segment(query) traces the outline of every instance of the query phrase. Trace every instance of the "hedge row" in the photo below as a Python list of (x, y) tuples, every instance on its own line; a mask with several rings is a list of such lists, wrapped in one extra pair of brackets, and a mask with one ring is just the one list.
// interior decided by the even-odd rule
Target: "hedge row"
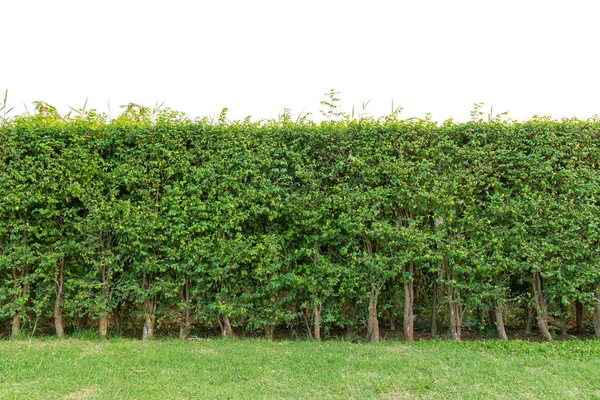
[(280, 121), (240, 122), (189, 120), (167, 109), (155, 119), (133, 108), (111, 123), (93, 112), (67, 118), (42, 108), (36, 115), (19, 117), (0, 125), (0, 321), (8, 334), (50, 325), (59, 337), (78, 326), (96, 326), (101, 336), (137, 327), (147, 339), (158, 329), (178, 329), (185, 338), (191, 330), (218, 326), (226, 337), (238, 329), (263, 330), (271, 338), (276, 327), (289, 327), (318, 339), (332, 331), (348, 330), (378, 341), (380, 320), (392, 328), (401, 320), (407, 341), (413, 339), (415, 322), (426, 326), (433, 335), (444, 333), (459, 341), (463, 328), (495, 328), (500, 338), (507, 339), (505, 326), (530, 329), (534, 320), (545, 339), (551, 339), (554, 330), (594, 328), (600, 337), (600, 174), (600, 121), (536, 119), (524, 122), (494, 120), (436, 124), (428, 120), (366, 119), (314, 123), (303, 119), (292, 123), (285, 114)]

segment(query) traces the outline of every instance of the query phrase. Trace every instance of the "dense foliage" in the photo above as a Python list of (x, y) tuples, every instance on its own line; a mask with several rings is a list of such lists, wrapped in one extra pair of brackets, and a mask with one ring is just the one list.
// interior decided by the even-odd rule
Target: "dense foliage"
[(530, 328), (533, 319), (548, 340), (555, 329), (583, 329), (595, 322), (596, 335), (600, 335), (600, 242), (600, 121), (535, 119), (525, 122), (495, 120), (437, 124), (427, 120), (400, 120), (396, 118), (330, 120), (319, 124), (303, 119), (293, 122), (286, 113), (279, 121), (228, 122), (224, 112), (218, 120), (189, 120), (169, 109), (154, 115), (134, 105), (113, 122), (91, 111), (66, 118), (41, 103), (36, 114), (4, 121), (0, 128), (0, 323), (13, 334), (51, 324), (59, 336), (73, 327), (98, 326), (101, 335), (137, 328), (147, 338), (157, 329), (179, 328), (183, 337), (193, 329), (219, 326), (223, 335), (232, 335), (236, 329), (263, 330), (271, 337), (276, 327), (290, 327), (319, 339), (333, 331), (365, 332), (369, 340), (379, 341), (379, 323), (393, 326), (400, 319), (407, 339), (412, 340), (415, 322), (426, 326), (435, 336), (447, 327), (453, 340), (461, 338), (461, 329), (493, 327), (506, 339), (505, 325)]

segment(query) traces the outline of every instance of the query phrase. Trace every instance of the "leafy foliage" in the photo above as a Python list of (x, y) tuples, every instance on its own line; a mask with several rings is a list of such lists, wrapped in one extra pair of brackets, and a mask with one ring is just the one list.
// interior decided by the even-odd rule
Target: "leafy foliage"
[(36, 102), (35, 114), (3, 119), (0, 131), (0, 319), (7, 326), (22, 323), (31, 330), (46, 324), (58, 308), (70, 326), (84, 326), (86, 319), (110, 318), (117, 332), (129, 327), (170, 328), (188, 322), (194, 327), (231, 326), (251, 330), (284, 326), (317, 333), (320, 323), (326, 334), (340, 328), (363, 329), (373, 316), (391, 318), (402, 303), (402, 287), (418, 287), (417, 315), (435, 311), (434, 285), (443, 287), (442, 305), (453, 305), (474, 325), (500, 302), (519, 320), (525, 318), (524, 310), (533, 305), (549, 313), (549, 324), (555, 327), (576, 303), (597, 308), (596, 290), (599, 285), (600, 193), (600, 121), (537, 119), (521, 123), (491, 118), (484, 122), (477, 110), (468, 124), (397, 119), (398, 109), (385, 119), (351, 118), (339, 112), (337, 92), (331, 91), (323, 113), (328, 120), (318, 125), (303, 118), (293, 123), (288, 113), (274, 122), (227, 121), (225, 108), (217, 121), (191, 121), (178, 111), (128, 104), (121, 116), (111, 121), (94, 110), (74, 110), (65, 118), (45, 102)]

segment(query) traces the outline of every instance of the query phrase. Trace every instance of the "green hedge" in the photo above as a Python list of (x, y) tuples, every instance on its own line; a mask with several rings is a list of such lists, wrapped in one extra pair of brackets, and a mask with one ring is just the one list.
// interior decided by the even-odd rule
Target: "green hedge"
[(0, 320), (6, 333), (52, 326), (58, 335), (89, 325), (118, 333), (135, 328), (149, 338), (158, 329), (179, 329), (183, 337), (193, 330), (220, 326), (223, 335), (264, 329), (268, 337), (280, 326), (317, 338), (336, 332), (366, 334), (369, 340), (378, 341), (380, 323), (386, 327), (402, 320), (405, 336), (411, 341), (415, 323), (459, 340), (463, 329), (494, 329), (504, 338), (503, 324), (520, 329), (534, 320), (547, 340), (555, 329), (591, 329), (594, 314), (596, 333), (600, 335), (599, 200), (600, 121), (534, 119), (526, 122), (479, 121), (437, 124), (428, 120), (364, 119), (316, 124), (307, 120), (262, 122), (190, 121), (167, 109), (156, 118), (130, 111), (111, 123), (93, 112), (66, 119), (50, 111), (16, 118), (0, 125)]

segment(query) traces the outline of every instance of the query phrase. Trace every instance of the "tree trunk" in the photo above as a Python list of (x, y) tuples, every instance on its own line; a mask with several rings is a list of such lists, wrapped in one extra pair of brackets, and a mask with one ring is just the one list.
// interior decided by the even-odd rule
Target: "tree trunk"
[[(221, 319), (218, 319), (219, 324), (221, 328), (222, 337), (234, 337), (233, 332), (231, 324), (230, 316), (225, 314), (226, 315), (222, 315), (222, 321), (221, 323)], [(230, 303), (230, 298), (225, 293), (221, 292), (220, 298), (221, 302), (228, 304)]]
[(64, 276), (65, 262), (64, 257), (59, 263), (57, 276), (56, 283), (56, 296), (54, 310), (54, 322), (57, 338), (64, 338), (64, 330), (62, 314), (63, 291), (64, 289)]
[(405, 267), (405, 272), (410, 276), (408, 281), (405, 281), (404, 286), (404, 317), (403, 326), (404, 330), (405, 338), (408, 342), (414, 341), (414, 295), (414, 281), (412, 275), (414, 271), (414, 266), (410, 264)]
[[(437, 333), (437, 316), (440, 304), (441, 293), (440, 292), (440, 284), (442, 281), (446, 263), (446, 261), (441, 261), (437, 266), (436, 276), (434, 277), (433, 284), (433, 302), (432, 306), (431, 329), (431, 334), (434, 338)], [(437, 229), (444, 224), (445, 220), (443, 217), (435, 219), (431, 216), (431, 223), (434, 230)]]
[[(320, 303), (320, 299), (316, 299), (313, 310), (313, 336), (316, 341), (321, 341), (321, 326), (322, 304)], [(319, 256), (321, 252), (320, 246), (315, 245), (314, 249), (315, 251), (311, 258), (312, 258), (313, 264), (316, 271), (318, 266)]]
[(389, 311), (389, 327), (391, 331), (395, 331), (396, 330), (395, 317), (395, 308), (392, 304), (392, 306)]
[(222, 336), (225, 337), (233, 337), (233, 332), (231, 324), (230, 317), (226, 315), (223, 316), (222, 332)]
[(156, 297), (146, 301), (146, 305), (148, 314), (146, 316), (144, 324), (143, 331), (142, 339), (144, 340), (152, 338), (154, 336), (156, 323), (156, 313), (158, 304), (158, 300)]
[(545, 296), (543, 293), (543, 284), (541, 274), (538, 272), (534, 272), (533, 277), (533, 281), (534, 299), (536, 307), (537, 320), (540, 331), (545, 340), (552, 341), (552, 337), (549, 331), (548, 322), (548, 318), (547, 301)]
[[(451, 284), (447, 284), (447, 290), (449, 307), (450, 321), (450, 332), (451, 340), (456, 341), (461, 341), (461, 331), (464, 309), (459, 291)], [(452, 281), (454, 278), (452, 269), (447, 268), (446, 272), (448, 281)]]
[(144, 323), (142, 339), (145, 340), (152, 338), (154, 335), (155, 324), (154, 323), (154, 318), (151, 316), (147, 316)]
[(100, 317), (99, 326), (99, 334), (100, 338), (105, 339), (107, 338), (107, 333), (109, 325), (109, 320), (108, 316), (104, 315)]
[(185, 283), (181, 289), (181, 299), (184, 303), (184, 307), (182, 311), (182, 320), (180, 324), (180, 332), (179, 334), (181, 339), (186, 339), (189, 335), (190, 330), (191, 312), (189, 305), (190, 301), (190, 277), (188, 276)]
[(528, 307), (528, 311), (525, 329), (525, 334), (527, 335), (531, 335), (532, 331), (533, 320), (535, 316), (535, 308), (533, 307)]
[(274, 325), (269, 325), (265, 326), (265, 335), (266, 339), (271, 340), (273, 339), (275, 327)]
[(581, 301), (577, 300), (575, 304), (576, 320), (576, 332), (579, 334), (583, 333), (583, 304)]
[[(102, 292), (103, 299), (105, 304), (109, 302), (110, 296), (110, 289), (108, 284), (109, 276), (109, 271), (107, 265), (103, 265), (101, 268), (101, 275), (102, 283), (103, 287)], [(108, 311), (103, 310), (100, 318), (99, 325), (99, 334), (100, 338), (105, 339), (107, 338), (107, 333), (109, 325)], [(105, 250), (104, 235), (102, 232), (100, 235), (100, 245), (104, 252)]]
[(594, 319), (595, 337), (600, 339), (600, 284), (596, 284), (596, 303), (594, 309)]
[(316, 303), (313, 311), (314, 323), (313, 322), (314, 339), (317, 341), (321, 341), (321, 322), (322, 308), (322, 304), (320, 304)]
[(64, 328), (62, 316), (62, 309), (59, 305), (55, 305), (54, 312), (54, 322), (56, 334), (57, 338), (64, 338)]
[(21, 330), (21, 320), (20, 311), (17, 311), (14, 315), (12, 320), (11, 335), (12, 336), (16, 336), (20, 334)]
[(439, 283), (441, 276), (441, 267), (438, 267), (438, 271), (436, 276), (433, 282), (433, 302), (432, 306), (431, 327), (431, 335), (435, 337), (437, 333), (437, 315), (440, 303), (440, 288)]
[(378, 319), (377, 312), (377, 304), (379, 292), (379, 288), (373, 287), (369, 298), (369, 314), (367, 332), (367, 340), (370, 342), (380, 342), (380, 335)]
[(462, 316), (464, 311), (463, 306), (459, 303), (461, 298), (457, 297), (453, 297), (456, 295), (456, 289), (452, 288), (449, 288), (449, 292), (451, 295), (449, 305), (450, 316), (451, 340), (456, 341), (461, 341), (461, 336)]
[[(15, 282), (19, 282), (20, 288), (19, 294), (15, 298), (15, 302), (22, 298), (28, 295), (28, 284), (24, 280), (28, 273), (28, 264), (18, 270), (13, 267), (13, 278)], [(21, 332), (21, 310), (17, 310), (13, 316), (11, 327), (11, 336), (18, 336)], [(25, 246), (27, 246), (27, 231), (25, 231)]]
[(499, 297), (495, 304), (495, 317), (497, 328), (498, 335), (500, 339), (505, 341), (509, 339), (508, 338), (505, 328), (503, 317), (503, 300)]
[(188, 338), (190, 332), (191, 312), (190, 308), (186, 305), (184, 308), (182, 317), (183, 319), (180, 325), (180, 330), (179, 334), (181, 339), (185, 339)]

